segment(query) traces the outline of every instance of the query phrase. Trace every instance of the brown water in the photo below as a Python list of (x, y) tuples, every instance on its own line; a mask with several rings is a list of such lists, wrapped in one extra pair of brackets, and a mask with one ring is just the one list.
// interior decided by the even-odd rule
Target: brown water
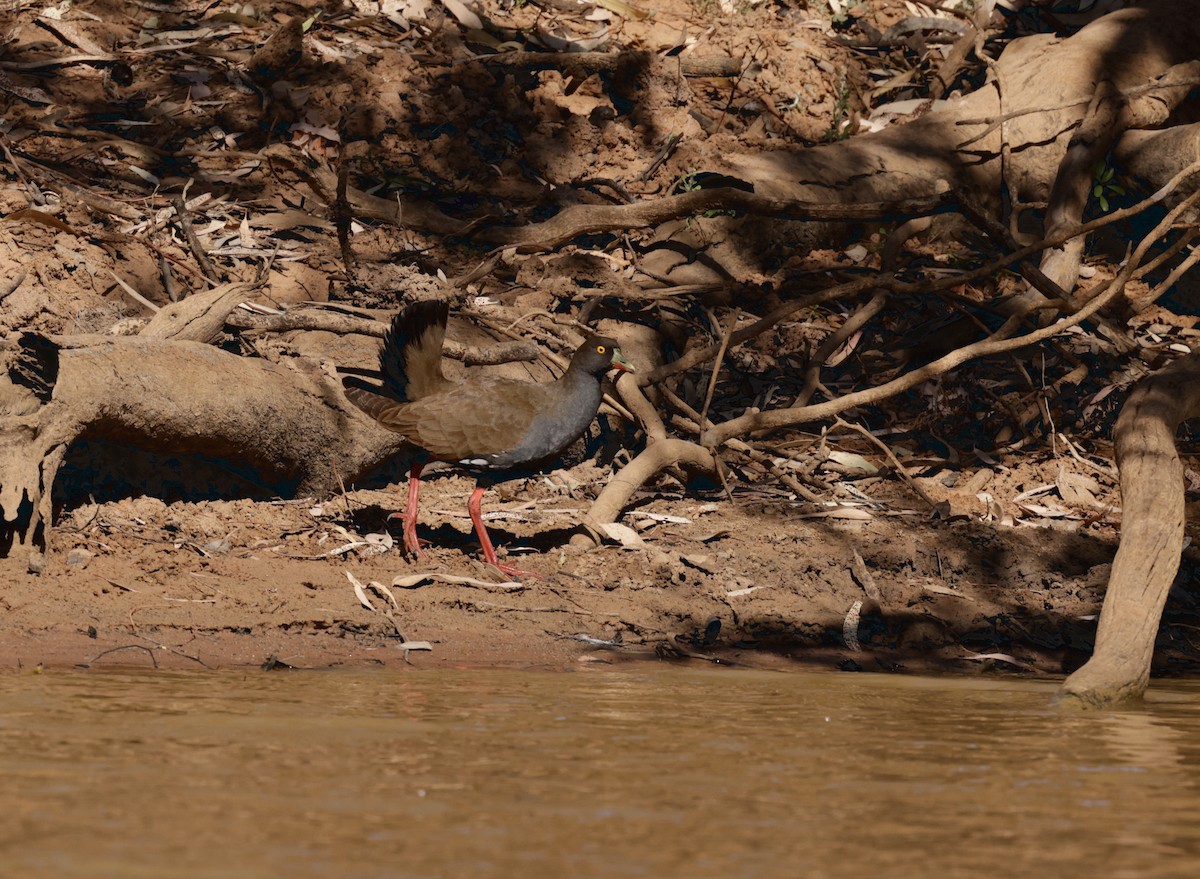
[(890, 877), (1200, 877), (1200, 686), (1159, 686), (1143, 710), (1063, 716), (1050, 706), (1053, 686), (1009, 680), (935, 680), (876, 675), (795, 674), (655, 666), (564, 673), (482, 671), (166, 674), (50, 673), (0, 676), (0, 877)]

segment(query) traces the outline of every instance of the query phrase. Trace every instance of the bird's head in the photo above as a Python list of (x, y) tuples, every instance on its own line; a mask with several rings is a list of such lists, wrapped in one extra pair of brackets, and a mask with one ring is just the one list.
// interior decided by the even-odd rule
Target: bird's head
[(607, 337), (590, 337), (577, 349), (572, 359), (572, 367), (584, 370), (590, 374), (599, 376), (611, 369), (630, 372), (636, 371), (632, 364), (625, 360), (616, 341)]

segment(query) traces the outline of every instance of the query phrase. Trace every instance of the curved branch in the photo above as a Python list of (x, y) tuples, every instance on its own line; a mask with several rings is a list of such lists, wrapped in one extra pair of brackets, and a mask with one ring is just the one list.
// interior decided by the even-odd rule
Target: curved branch
[[(1195, 161), (1177, 173), (1158, 190), (1135, 205), (1116, 211), (1072, 229), (1063, 229), (1052, 236), (1017, 249), (968, 272), (917, 284), (903, 282), (891, 274), (882, 274), (874, 278), (861, 278), (785, 303), (754, 323), (734, 333), (730, 343), (733, 347), (764, 332), (788, 316), (804, 308), (850, 296), (875, 287), (882, 291), (906, 295), (915, 295), (949, 289), (993, 274), (1038, 253), (1109, 225), (1137, 215), (1164, 200), (1177, 189), (1184, 180), (1200, 172), (1200, 161)], [(719, 342), (705, 347), (690, 350), (676, 360), (648, 373), (639, 374), (638, 381), (644, 385), (654, 383), (711, 359), (720, 349)], [(1163, 221), (1143, 241), (1142, 250), (1150, 246), (1171, 224)], [(1168, 219), (1172, 221), (1187, 206), (1195, 202), (1196, 196), (1195, 191), (1171, 210)], [(1009, 311), (1019, 318), (1030, 309), (1019, 308)], [(1081, 320), (1090, 318), (1096, 310), (1088, 310)], [(1065, 308), (1066, 301), (1058, 301), (1051, 304)]]
[[(784, 303), (750, 325), (732, 333), (728, 340), (728, 347), (734, 347), (764, 332), (796, 312), (858, 293), (876, 286), (895, 286), (894, 278), (864, 278), (834, 286)], [(677, 359), (650, 372), (637, 376), (640, 385), (652, 384), (703, 363), (717, 356), (722, 346), (720, 342), (708, 346), (692, 349)]]
[(639, 422), (651, 441), (667, 440), (666, 428), (657, 410), (646, 397), (634, 376), (628, 373), (622, 373), (616, 381), (616, 389), (621, 400), (629, 411)]
[[(594, 534), (602, 524), (615, 521), (631, 497), (648, 480), (667, 467), (678, 464), (715, 472), (717, 464), (713, 454), (701, 446), (683, 439), (664, 439), (651, 444), (610, 480), (583, 519), (583, 527)], [(596, 538), (587, 534), (577, 534), (570, 540), (573, 546), (590, 546), (600, 542)]]
[(571, 205), (543, 222), (517, 227), (490, 227), (477, 231), (473, 237), (495, 245), (514, 246), (523, 251), (554, 248), (583, 234), (646, 228), (674, 219), (715, 209), (739, 210), (749, 214), (774, 216), (784, 219), (812, 221), (838, 221), (921, 216), (946, 210), (953, 201), (950, 192), (893, 201), (845, 203), (768, 196), (731, 187), (719, 187), (692, 191), (626, 205)]
[[(279, 332), (306, 330), (326, 331), (342, 335), (356, 334), (379, 338), (385, 335), (389, 324), (381, 321), (340, 312), (308, 308), (294, 308), (282, 314), (262, 314), (246, 311), (233, 311), (225, 320), (226, 325), (240, 329)], [(537, 360), (539, 356), (538, 346), (532, 342), (518, 341), (499, 343), (482, 348), (445, 340), (443, 344), (443, 355), (470, 365), (495, 365), (517, 361), (528, 362)]]

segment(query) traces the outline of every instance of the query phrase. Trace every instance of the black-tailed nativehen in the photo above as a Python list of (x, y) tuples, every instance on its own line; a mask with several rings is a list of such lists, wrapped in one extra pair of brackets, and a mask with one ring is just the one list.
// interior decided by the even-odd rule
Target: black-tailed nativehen
[(420, 555), (416, 531), (420, 474), (429, 460), (452, 462), (476, 473), (476, 485), (467, 506), (486, 562), (509, 574), (523, 573), (500, 563), (481, 516), (481, 501), (491, 474), (514, 474), (540, 469), (578, 439), (596, 416), (602, 398), (601, 379), (609, 369), (633, 371), (613, 339), (592, 335), (576, 351), (565, 374), (554, 382), (535, 383), (477, 373), (458, 383), (447, 380), (441, 369), (441, 353), (449, 312), (446, 302), (430, 300), (412, 303), (395, 316), (379, 353), (379, 365), (384, 384), (377, 391), (354, 385), (346, 388), (346, 396), (381, 425), (404, 436), (421, 451), (411, 467), (403, 533), (406, 550)]

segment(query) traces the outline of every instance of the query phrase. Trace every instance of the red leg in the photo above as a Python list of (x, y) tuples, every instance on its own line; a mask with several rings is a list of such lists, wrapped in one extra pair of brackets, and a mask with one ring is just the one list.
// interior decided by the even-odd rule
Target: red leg
[(529, 576), (542, 579), (537, 573), (522, 570), (510, 565), (500, 563), (485, 525), (482, 518), (481, 503), (485, 488), (477, 485), (468, 502), (468, 510), (478, 539), (481, 545), (485, 562), (498, 569), (507, 576), (516, 577)]
[(494, 566), (499, 567), (495, 550), (482, 518), (481, 503), (485, 488), (476, 486), (468, 502), (468, 510), (478, 539), (481, 545), (485, 562)]
[(403, 536), (404, 544), (407, 551), (419, 557), (421, 553), (416, 532), (416, 524), (418, 513), (418, 503), (420, 487), (419, 478), (424, 466), (424, 462), (418, 461), (411, 464), (409, 480), (409, 490), (406, 508), (404, 514), (394, 513), (387, 518), (404, 518)]

